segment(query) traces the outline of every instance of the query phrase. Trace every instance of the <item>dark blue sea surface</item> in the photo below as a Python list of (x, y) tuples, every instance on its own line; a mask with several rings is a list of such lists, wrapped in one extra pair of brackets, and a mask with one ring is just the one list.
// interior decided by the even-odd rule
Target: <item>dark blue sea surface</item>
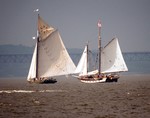
[[(26, 77), (28, 74), (29, 69), (32, 56), (31, 54), (11, 54), (7, 55), (3, 54), (4, 55), (0, 55), (0, 77)], [(139, 52), (134, 53), (123, 53), (124, 58), (126, 63), (129, 70), (128, 72), (123, 72), (123, 74), (150, 74), (150, 52)], [(81, 53), (77, 54), (70, 54), (71, 57), (75, 64), (77, 65), (79, 60), (81, 56)], [(94, 55), (96, 55), (95, 53)]]

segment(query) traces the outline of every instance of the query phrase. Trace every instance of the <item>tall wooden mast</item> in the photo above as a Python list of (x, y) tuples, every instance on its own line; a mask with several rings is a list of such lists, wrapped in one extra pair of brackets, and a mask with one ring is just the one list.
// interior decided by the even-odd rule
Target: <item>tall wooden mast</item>
[(98, 72), (99, 76), (101, 73), (101, 35), (100, 37), (101, 29), (101, 21), (99, 19), (98, 24), (98, 42), (99, 56), (99, 72), (98, 70), (99, 74)]
[(36, 52), (37, 50), (36, 57), (36, 78), (38, 78), (38, 47), (39, 37), (37, 37), (37, 48)]
[(87, 44), (87, 51), (86, 49), (87, 53), (87, 74), (88, 72), (88, 64), (89, 63), (88, 60), (89, 62), (88, 58), (89, 53), (88, 55), (89, 52), (88, 49), (89, 51), (88, 46), (88, 41)]
[[(36, 58), (36, 78), (38, 78), (38, 59), (39, 55), (38, 57), (39, 53), (38, 49), (39, 41), (39, 32), (37, 29), (37, 51), (36, 55), (37, 53)], [(38, 15), (37, 28), (38, 29), (40, 28), (38, 28), (39, 18), (39, 13)]]

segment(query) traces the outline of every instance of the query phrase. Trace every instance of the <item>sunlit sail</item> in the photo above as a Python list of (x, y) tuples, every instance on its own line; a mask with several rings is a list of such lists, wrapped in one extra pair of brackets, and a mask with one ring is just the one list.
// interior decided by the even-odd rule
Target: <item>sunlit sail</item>
[[(38, 15), (38, 35), (37, 40), (34, 51), (28, 75), (27, 80), (31, 82), (37, 82), (41, 83), (46, 82), (53, 82), (52, 78), (51, 77), (57, 76), (70, 74), (74, 72), (76, 68), (65, 47), (65, 45), (64, 45), (58, 30), (57, 30), (50, 26)], [(49, 78), (51, 79), (48, 79)]]

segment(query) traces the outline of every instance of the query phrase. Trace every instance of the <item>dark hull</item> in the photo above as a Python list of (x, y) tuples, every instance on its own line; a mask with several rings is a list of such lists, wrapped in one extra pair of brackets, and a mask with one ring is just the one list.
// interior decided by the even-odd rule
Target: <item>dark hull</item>
[(53, 84), (57, 82), (57, 80), (52, 78), (49, 78), (45, 79), (33, 79), (27, 82), (31, 83), (44, 84)]
[(113, 79), (108, 78), (107, 77), (106, 82), (118, 82), (118, 79), (120, 78), (111, 78)]
[(47, 79), (43, 81), (39, 84), (53, 84), (57, 82), (57, 80), (55, 79)]

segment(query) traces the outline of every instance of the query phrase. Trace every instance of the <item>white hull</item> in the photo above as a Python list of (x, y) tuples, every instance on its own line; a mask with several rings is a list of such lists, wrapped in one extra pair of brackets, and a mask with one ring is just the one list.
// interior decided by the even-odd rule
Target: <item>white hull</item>
[(86, 83), (102, 83), (106, 82), (106, 78), (101, 79), (103, 80), (80, 80), (81, 82)]

